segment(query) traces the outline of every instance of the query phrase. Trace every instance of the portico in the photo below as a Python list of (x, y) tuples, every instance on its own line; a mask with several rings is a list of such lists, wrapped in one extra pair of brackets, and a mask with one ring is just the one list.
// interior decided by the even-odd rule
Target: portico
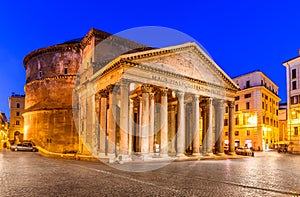
[[(76, 90), (79, 100), (78, 126), (91, 125), (90, 130), (79, 128), (85, 132), (82, 136), (81, 141), (94, 156), (129, 159), (131, 155), (137, 154), (149, 159), (156, 154), (162, 157), (176, 156), (181, 157), (188, 155), (194, 156), (213, 155), (213, 148), (217, 154), (224, 154), (222, 136), (225, 107), (229, 107), (229, 117), (234, 117), (232, 105), (238, 87), (202, 49), (196, 43), (188, 43), (180, 45), (119, 56), (96, 73), (85, 82), (80, 83)], [(233, 135), (234, 118), (229, 118), (229, 136)], [(234, 143), (230, 143), (230, 151), (234, 151)], [(87, 104), (83, 104), (82, 100), (86, 100)], [(88, 110), (89, 105), (94, 109)], [(90, 146), (88, 142), (93, 142)], [(86, 139), (90, 137), (95, 139)]]

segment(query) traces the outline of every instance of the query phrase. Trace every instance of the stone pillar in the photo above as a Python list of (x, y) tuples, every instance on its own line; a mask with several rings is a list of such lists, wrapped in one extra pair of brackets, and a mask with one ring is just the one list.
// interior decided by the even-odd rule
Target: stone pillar
[(201, 105), (203, 114), (202, 121), (202, 154), (205, 155), (207, 153), (206, 148), (207, 145), (206, 141), (207, 125), (207, 107), (206, 100), (202, 100), (202, 101)]
[(171, 105), (170, 107), (169, 116), (169, 130), (170, 128), (169, 133), (170, 147), (169, 149), (170, 153), (174, 154), (172, 155), (176, 154), (175, 144), (176, 138), (175, 140), (176, 136), (176, 116), (175, 111), (176, 106), (175, 105)]
[(233, 155), (235, 154), (235, 150), (234, 133), (234, 103), (233, 101), (229, 101), (228, 103), (229, 111), (229, 124), (228, 129), (229, 127), (228, 131), (229, 135), (228, 139), (229, 137), (229, 154)]
[(166, 88), (162, 89), (161, 90), (161, 109), (160, 113), (161, 117), (161, 138), (160, 151), (160, 155), (163, 157), (167, 157), (168, 155), (168, 118), (168, 104), (167, 95), (168, 89), (164, 89)]
[(224, 147), (223, 136), (224, 118), (224, 112), (225, 108), (224, 105), (224, 101), (222, 100), (216, 100), (215, 105), (215, 130), (216, 130), (215, 134), (216, 144), (215, 143), (216, 153), (219, 155), (223, 155), (224, 153)]
[(100, 92), (101, 97), (100, 102), (100, 126), (99, 124), (100, 130), (100, 155), (108, 154), (107, 153), (106, 146), (107, 140), (106, 142), (107, 132), (107, 95), (107, 91), (104, 90)]
[(124, 155), (127, 155), (128, 153), (128, 134), (129, 128), (128, 130), (129, 118), (129, 91), (128, 87), (129, 83), (128, 81), (122, 80), (120, 83), (120, 153)]
[(150, 103), (149, 120), (149, 151), (150, 153), (154, 153), (154, 122), (155, 124), (154, 120), (155, 116), (154, 117), (155, 111), (155, 107), (154, 109), (155, 105), (154, 98), (154, 94), (153, 92), (149, 94)]
[(185, 117), (184, 100), (184, 92), (177, 92), (178, 103), (177, 110), (178, 110), (177, 113), (177, 143), (176, 145), (177, 149), (176, 156), (180, 157), (184, 156), (185, 148)]
[(200, 149), (199, 131), (200, 130), (199, 123), (200, 119), (199, 110), (199, 95), (193, 95), (192, 110), (192, 129), (193, 147), (193, 151), (192, 155), (197, 156), (201, 155), (200, 154), (199, 147)]
[(145, 155), (147, 155), (149, 152), (149, 96), (150, 86), (148, 85), (144, 85), (140, 88), (142, 88), (142, 126), (141, 145), (141, 153)]
[(137, 97), (138, 109), (138, 135), (136, 136), (137, 140), (137, 145), (136, 145), (138, 152), (141, 152), (141, 145), (142, 129), (142, 99), (141, 97)]
[(205, 124), (207, 124), (206, 133), (206, 155), (208, 155), (208, 156), (213, 154), (212, 151), (212, 144), (213, 146), (212, 139), (212, 114), (213, 116), (212, 111), (212, 98), (208, 98), (207, 101), (207, 115), (206, 119), (207, 123)]
[(116, 100), (114, 90), (114, 85), (110, 85), (109, 87), (108, 85), (108, 91), (109, 93), (108, 98), (109, 108), (107, 116), (108, 116), (108, 129), (107, 127), (108, 134), (107, 132), (108, 140), (108, 156), (113, 157), (117, 156), (116, 155), (116, 115)]
[(95, 134), (96, 134), (95, 138), (96, 140), (95, 139), (96, 147), (96, 153), (99, 154), (100, 152), (100, 126), (101, 110), (101, 97), (99, 93), (96, 93), (95, 98), (95, 127), (94, 125), (95, 130)]
[(133, 148), (133, 142), (134, 130), (133, 130), (135, 122), (134, 124), (134, 104), (133, 100), (130, 99), (129, 104), (130, 108), (129, 106), (129, 120), (128, 131), (129, 129), (128, 136), (128, 153), (129, 155), (132, 154)]

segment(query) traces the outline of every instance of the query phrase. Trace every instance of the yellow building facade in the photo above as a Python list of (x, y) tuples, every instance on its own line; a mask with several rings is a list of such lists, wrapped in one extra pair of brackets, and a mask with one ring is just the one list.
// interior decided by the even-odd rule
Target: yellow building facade
[(9, 135), (8, 133), (9, 138), (9, 142), (12, 144), (17, 143), (21, 141), (23, 141), (24, 131), (24, 119), (22, 115), (23, 115), (24, 111), (25, 99), (25, 95), (21, 95), (13, 93), (12, 94), (9, 98), (10, 118)]
[(291, 152), (296, 153), (300, 153), (300, 136), (299, 132), (300, 126), (300, 79), (300, 56), (297, 57), (289, 60), (283, 63), (283, 64), (286, 68), (286, 72), (287, 96), (287, 126), (288, 136), (289, 146), (288, 151)]
[[(235, 113), (234, 117), (235, 121), (234, 134), (235, 142), (235, 146), (246, 147), (261, 151), (276, 148), (279, 141), (278, 116), (279, 103), (280, 99), (278, 96), (278, 86), (273, 82), (261, 71), (255, 71), (233, 78), (234, 82), (239, 85), (240, 89), (237, 93), (235, 99)], [(225, 144), (228, 144), (228, 132), (225, 131), (228, 129), (227, 123), (229, 118), (225, 117), (224, 129), (225, 129), (224, 135)]]

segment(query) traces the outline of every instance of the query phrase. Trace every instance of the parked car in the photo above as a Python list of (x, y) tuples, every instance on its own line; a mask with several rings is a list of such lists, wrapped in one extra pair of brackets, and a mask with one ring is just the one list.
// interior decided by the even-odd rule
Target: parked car
[(30, 151), (34, 152), (38, 151), (38, 150), (33, 142), (29, 141), (25, 141), (18, 144), (15, 144), (11, 145), (10, 149), (13, 151)]
[(235, 152), (236, 152), (237, 155), (252, 156), (254, 156), (254, 152), (250, 149), (243, 147), (237, 147)]
[(286, 144), (282, 145), (279, 145), (278, 150), (277, 149), (278, 153), (284, 152), (282, 153), (286, 153), (288, 150), (288, 145)]

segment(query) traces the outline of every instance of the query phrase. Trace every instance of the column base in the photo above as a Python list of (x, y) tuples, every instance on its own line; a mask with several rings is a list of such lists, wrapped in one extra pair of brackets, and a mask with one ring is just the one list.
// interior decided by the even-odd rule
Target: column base
[(161, 152), (160, 157), (165, 158), (169, 157), (170, 156), (166, 153), (162, 153)]
[(192, 153), (192, 156), (200, 156), (202, 154), (198, 153)]
[(236, 155), (236, 153), (234, 152), (229, 152), (228, 155)]
[(217, 156), (225, 156), (225, 153), (216, 153)]
[(211, 152), (209, 153), (204, 153), (203, 156), (213, 156), (215, 155)]
[(116, 155), (113, 153), (109, 153), (108, 155), (107, 153), (108, 163), (114, 163), (116, 160)]
[(132, 159), (130, 155), (125, 154), (121, 154), (117, 156), (119, 157), (118, 158), (119, 162), (130, 161), (132, 161)]

